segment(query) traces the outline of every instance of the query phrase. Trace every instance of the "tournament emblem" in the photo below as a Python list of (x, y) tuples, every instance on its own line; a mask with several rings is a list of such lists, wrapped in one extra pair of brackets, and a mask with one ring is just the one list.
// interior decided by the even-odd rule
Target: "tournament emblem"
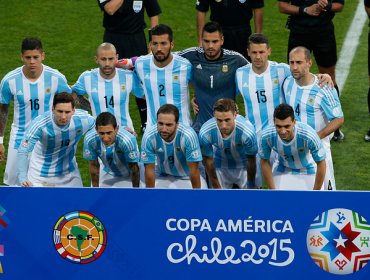
[(227, 73), (229, 71), (228, 66), (227, 64), (223, 64), (222, 68), (222, 72), (225, 73)]
[(314, 219), (307, 233), (307, 248), (312, 259), (319, 267), (328, 272), (335, 274), (350, 274), (362, 269), (367, 264), (370, 259), (370, 226), (365, 219), (357, 213), (348, 209), (339, 208), (335, 209), (331, 209), (322, 213)]
[(133, 1), (133, 9), (135, 13), (139, 13), (141, 10), (143, 5), (143, 1)]
[(55, 248), (60, 255), (65, 259), (76, 264), (86, 264), (94, 261), (100, 257), (106, 247), (107, 239), (106, 231), (101, 221), (91, 213), (83, 211), (75, 211), (68, 213), (61, 217), (54, 226), (53, 237)]

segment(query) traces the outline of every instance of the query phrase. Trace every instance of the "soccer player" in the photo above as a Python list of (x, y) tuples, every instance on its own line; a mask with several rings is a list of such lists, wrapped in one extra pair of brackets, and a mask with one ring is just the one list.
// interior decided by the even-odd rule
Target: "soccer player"
[(202, 29), (205, 23), (207, 11), (210, 9), (210, 16), (211, 20), (219, 23), (222, 27), (225, 33), (225, 48), (236, 51), (242, 54), (247, 58), (247, 42), (251, 32), (250, 20), (254, 17), (254, 26), (255, 32), (261, 33), (263, 28), (263, 14), (264, 0), (218, 0), (214, 1), (206, 0), (196, 0), (197, 18), (197, 28), (199, 41), (201, 41), (201, 37)]
[(3, 145), (4, 133), (8, 116), (9, 103), (14, 102), (14, 112), (12, 125), (9, 142), (7, 159), (4, 177), (4, 183), (8, 185), (18, 185), (16, 173), (17, 165), (16, 163), (17, 151), (27, 128), (32, 120), (38, 116), (51, 109), (53, 97), (56, 93), (63, 92), (71, 92), (65, 77), (58, 71), (50, 67), (43, 64), (45, 57), (45, 52), (43, 51), (42, 42), (36, 38), (26, 38), (22, 41), (21, 48), (21, 58), (23, 65), (8, 73), (2, 80), (0, 86), (0, 160), (5, 160), (5, 150)]
[(186, 49), (176, 53), (189, 60), (193, 67), (193, 73), (192, 84), (195, 89), (195, 102), (192, 103), (196, 113), (193, 125), (194, 130), (198, 132), (204, 123), (213, 117), (213, 106), (216, 101), (222, 98), (229, 98), (235, 100), (237, 91), (235, 85), (230, 81), (233, 81), (236, 69), (249, 63), (243, 56), (236, 52), (228, 50), (222, 48), (224, 41), (223, 31), (220, 25), (215, 22), (210, 22), (204, 25), (202, 33), (202, 47), (192, 48)]
[[(111, 43), (116, 47), (118, 54), (120, 58), (144, 55), (148, 54), (148, 49), (144, 32), (146, 25), (144, 18), (145, 18), (145, 10), (150, 20), (150, 27), (152, 28), (158, 24), (161, 11), (158, 0), (98, 0), (98, 4), (104, 13), (103, 23), (104, 31), (103, 41)], [(145, 130), (145, 127), (147, 118), (146, 109), (147, 111), (145, 99), (136, 98), (137, 108), (138, 106), (141, 122), (141, 131)]]
[(74, 100), (71, 94), (63, 92), (55, 95), (53, 100), (52, 111), (44, 113), (32, 121), (22, 140), (18, 150), (17, 160), (18, 178), (20, 185), (25, 187), (36, 186), (56, 186), (83, 187), (82, 182), (76, 161), (75, 154), (78, 142), (88, 130), (93, 128), (96, 120), (85, 111), (79, 110), (75, 110)]
[(151, 35), (150, 48), (153, 54), (139, 57), (136, 61), (135, 68), (139, 78), (144, 88), (148, 111), (147, 114), (147, 129), (156, 123), (156, 114), (160, 106), (164, 104), (174, 104), (180, 111), (179, 121), (186, 125), (191, 125), (191, 119), (189, 105), (189, 89), (188, 85), (191, 78), (192, 67), (189, 61), (171, 52), (174, 46), (172, 30), (168, 25), (160, 24), (151, 29)]
[[(115, 116), (108, 112), (103, 112), (97, 117), (94, 130), (89, 131), (84, 138), (84, 158), (89, 160), (89, 169), (93, 188), (94, 187), (139, 187), (140, 180), (140, 176), (138, 163), (140, 158), (136, 138), (125, 129), (119, 128)], [(102, 164), (100, 164), (98, 159), (100, 159)]]
[(237, 114), (237, 110), (235, 102), (230, 99), (220, 99), (214, 105), (214, 117), (206, 122), (202, 127), (199, 134), (200, 143), (206, 170), (212, 184), (213, 188), (225, 188), (230, 189), (235, 186), (240, 189), (256, 187), (255, 181), (256, 167), (257, 144), (254, 126), (248, 120)]
[[(330, 75), (335, 85), (336, 92), (339, 97), (339, 89), (336, 83), (335, 70), (337, 59), (337, 47), (335, 35), (335, 30), (333, 20), (335, 14), (342, 11), (344, 7), (344, 0), (278, 0), (278, 6), (280, 13), (289, 14), (286, 26), (290, 30), (287, 53), (289, 58), (290, 52), (294, 47), (303, 46), (310, 50), (314, 56), (320, 73), (326, 73)], [(344, 133), (338, 129), (336, 130), (332, 139), (335, 141), (344, 140)]]
[[(102, 43), (97, 49), (95, 58), (98, 68), (82, 73), (75, 85), (72, 86), (73, 93), (78, 95), (80, 103), (87, 109), (91, 106), (92, 115), (96, 117), (102, 112), (111, 112), (116, 118), (120, 126), (133, 130), (133, 124), (129, 112), (129, 95), (131, 91), (137, 97), (144, 98), (143, 90), (135, 74), (131, 71), (115, 68), (118, 58), (115, 47), (109, 43)], [(84, 96), (87, 93), (89, 102), (86, 107)]]
[(325, 183), (325, 188), (330, 190), (336, 188), (332, 158), (331, 153), (329, 135), (341, 127), (344, 121), (344, 117), (339, 99), (334, 89), (327, 87), (320, 88), (318, 84), (317, 77), (310, 72), (310, 68), (312, 65), (311, 53), (306, 47), (297, 47), (290, 52), (289, 59), (290, 68), (292, 75), (284, 81), (283, 88), (287, 104), (291, 105), (294, 109), (295, 115), (297, 120), (307, 124), (315, 130), (322, 141), (327, 154), (326, 156), (327, 168)]
[(157, 125), (146, 130), (141, 143), (141, 160), (145, 166), (145, 183), (147, 188), (206, 188), (206, 182), (200, 175), (198, 165), (202, 160), (198, 137), (192, 128), (179, 122), (179, 111), (176, 106), (169, 104), (165, 104), (160, 107), (157, 113)]
[[(261, 134), (260, 141), (259, 155), (261, 159), (262, 170), (267, 184), (270, 189), (286, 189), (290, 190), (294, 189), (303, 190), (320, 190), (323, 185), (326, 169), (326, 163), (325, 161), (326, 153), (321, 141), (316, 132), (308, 125), (295, 120), (293, 108), (287, 104), (281, 104), (274, 110), (274, 124), (263, 130)], [(270, 154), (273, 149), (278, 155), (278, 159), (272, 168), (270, 162)]]

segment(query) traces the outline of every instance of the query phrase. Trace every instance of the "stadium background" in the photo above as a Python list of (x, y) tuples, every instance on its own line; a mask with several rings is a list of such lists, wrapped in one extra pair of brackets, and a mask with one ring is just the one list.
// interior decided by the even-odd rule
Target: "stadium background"
[[(0, 1), (0, 10), (2, 14), (0, 18), (0, 74), (1, 78), (8, 72), (21, 65), (20, 56), (20, 43), (25, 36), (36, 36), (42, 40), (46, 56), (44, 63), (61, 71), (67, 78), (69, 84), (73, 84), (83, 71), (96, 67), (94, 57), (96, 48), (102, 41), (103, 34), (102, 19), (102, 14), (95, 0), (54, 0), (50, 1), (36, 0), (15, 0), (11, 1)], [(351, 66), (349, 76), (342, 92), (341, 102), (345, 116), (345, 123), (343, 128), (346, 138), (343, 143), (332, 143), (332, 150), (337, 186), (338, 190), (370, 190), (370, 143), (364, 142), (363, 137), (370, 125), (367, 109), (366, 98), (368, 85), (367, 64), (367, 37), (368, 27), (365, 23), (355, 56)], [(159, 0), (162, 10), (160, 22), (170, 25), (174, 29), (175, 51), (197, 45), (195, 22), (195, 0)], [(272, 49), (271, 61), (286, 62), (286, 52), (288, 33), (285, 24), (287, 16), (279, 13), (276, 0), (265, 0), (264, 17), (264, 32), (269, 38)], [(342, 44), (355, 13), (356, 8), (359, 3), (363, 6), (363, 0), (346, 0), (343, 12), (336, 15), (335, 19), (338, 53), (341, 49)], [(89, 186), (88, 163), (82, 158), (81, 141), (77, 154), (78, 162), (85, 186)], [(139, 127), (138, 115), (135, 102), (131, 102), (131, 114), (135, 127)], [(12, 117), (12, 107), (11, 107), (6, 130), (4, 143), (6, 151)], [(5, 162), (0, 162), (0, 182), (3, 181)], [(238, 98), (239, 107), (243, 109), (242, 100)], [(313, 67), (313, 72), (317, 72), (317, 68)]]

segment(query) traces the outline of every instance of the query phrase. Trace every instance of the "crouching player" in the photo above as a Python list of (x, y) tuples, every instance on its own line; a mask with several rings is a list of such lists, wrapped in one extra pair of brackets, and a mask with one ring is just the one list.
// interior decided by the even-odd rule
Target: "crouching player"
[(135, 136), (130, 133), (125, 129), (118, 126), (115, 116), (107, 111), (99, 114), (96, 120), (96, 129), (88, 132), (84, 140), (84, 158), (89, 160), (89, 168), (91, 179), (91, 186), (96, 187), (139, 187), (140, 181), (140, 174), (138, 165), (139, 159), (139, 152)]
[[(261, 165), (263, 174), (267, 184), (270, 189), (320, 190), (322, 188), (326, 171), (326, 162), (325, 164), (326, 153), (321, 141), (314, 129), (305, 124), (295, 120), (293, 108), (290, 105), (282, 104), (275, 108), (274, 115), (274, 124), (263, 130), (261, 136), (259, 154), (261, 158)], [(279, 155), (277, 160), (271, 168), (270, 162), (270, 154), (273, 149)]]
[(179, 123), (179, 111), (176, 106), (169, 104), (165, 104), (158, 109), (157, 114), (157, 124), (146, 130), (141, 143), (141, 160), (145, 166), (145, 181), (146, 187), (153, 188), (153, 187), (160, 188), (206, 188), (206, 182), (200, 175), (198, 165), (202, 160), (201, 152), (197, 135), (191, 127)]
[(225, 189), (237, 188), (241, 189), (246, 188), (256, 188), (255, 182), (257, 145), (255, 130), (252, 124), (245, 118), (237, 114), (237, 110), (235, 102), (230, 99), (219, 99), (213, 106), (214, 117), (206, 122), (201, 128), (199, 135), (201, 148), (207, 173), (213, 188), (227, 188)]

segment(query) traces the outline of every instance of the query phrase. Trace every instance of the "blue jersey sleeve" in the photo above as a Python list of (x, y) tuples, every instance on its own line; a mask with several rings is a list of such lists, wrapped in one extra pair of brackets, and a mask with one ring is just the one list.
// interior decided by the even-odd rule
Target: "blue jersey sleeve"
[(197, 135), (193, 129), (189, 128), (189, 129), (186, 135), (185, 144), (185, 151), (186, 161), (189, 162), (197, 162), (202, 161), (202, 156)]
[(341, 118), (343, 117), (343, 113), (339, 99), (337, 93), (335, 89), (332, 90), (327, 88), (323, 89), (325, 92), (324, 96), (321, 103), (322, 109), (324, 110), (325, 114), (329, 120), (332, 120), (337, 118)]
[(8, 80), (3, 79), (0, 85), (0, 103), (3, 104), (9, 104), (11, 101), (13, 97), (13, 96), (10, 89)]
[(58, 93), (63, 92), (72, 93), (72, 89), (71, 88), (68, 84), (66, 79), (65, 76), (61, 75), (58, 79), (58, 87), (57, 91)]
[(258, 155), (259, 155), (261, 159), (269, 159), (271, 154), (271, 150), (272, 150), (271, 146), (269, 145), (268, 138), (266, 137), (262, 134), (261, 138), (260, 139), (260, 146), (258, 151)]
[(213, 146), (211, 142), (209, 140), (211, 136), (211, 135), (204, 133), (203, 134), (201, 130), (199, 134), (199, 139), (202, 155), (208, 157), (212, 157), (214, 156), (213, 151)]
[[(156, 158), (155, 153), (155, 149), (154, 149), (152, 141), (147, 137), (149, 133), (148, 134), (144, 134), (144, 136), (142, 140), (141, 149), (141, 162), (149, 164), (154, 163), (155, 163)], [(153, 134), (152, 137), (154, 137)]]
[(145, 97), (144, 90), (139, 78), (138, 77), (136, 72), (133, 72), (133, 88), (132, 92), (135, 96), (139, 98), (143, 98)]
[(75, 91), (77, 95), (85, 95), (86, 93), (86, 89), (84, 81), (84, 77), (86, 72), (82, 74), (81, 74), (78, 79), (76, 83), (72, 86), (72, 90), (74, 93)]
[(139, 162), (140, 160), (140, 156), (137, 143), (136, 137), (129, 133), (128, 132), (130, 138), (129, 142), (128, 140), (125, 146), (124, 144), (123, 150), (125, 151), (124, 154), (126, 162)]
[(95, 138), (93, 133), (89, 134), (86, 135), (84, 139), (83, 156), (85, 159), (90, 161), (98, 159), (97, 148), (98, 143)]

